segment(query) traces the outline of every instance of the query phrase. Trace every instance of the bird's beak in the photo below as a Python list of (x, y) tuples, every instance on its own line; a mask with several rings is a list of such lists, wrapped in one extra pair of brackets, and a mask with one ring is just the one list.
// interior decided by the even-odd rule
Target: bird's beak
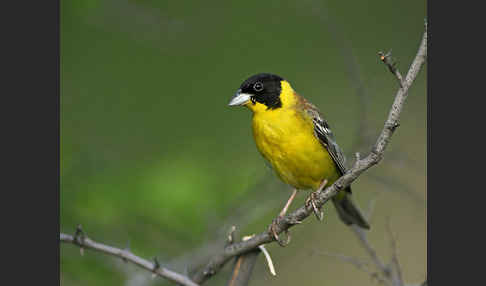
[(250, 95), (245, 93), (241, 93), (241, 89), (239, 89), (231, 100), (228, 105), (231, 106), (237, 106), (244, 105), (250, 101)]

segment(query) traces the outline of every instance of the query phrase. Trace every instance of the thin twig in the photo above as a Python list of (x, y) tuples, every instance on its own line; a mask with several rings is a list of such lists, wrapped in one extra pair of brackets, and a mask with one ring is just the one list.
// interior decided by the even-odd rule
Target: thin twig
[(358, 239), (360, 244), (370, 257), (378, 272), (371, 271), (368, 266), (370, 264), (357, 258), (338, 254), (331, 254), (323, 253), (321, 254), (336, 258), (353, 265), (357, 268), (369, 274), (372, 278), (385, 285), (392, 286), (404, 286), (400, 267), (396, 253), (396, 243), (393, 236), (391, 239), (391, 243), (393, 251), (392, 260), (393, 269), (387, 265), (380, 259), (375, 250), (368, 240), (365, 230), (353, 225), (350, 228)]
[(236, 226), (234, 225), (232, 225), (228, 233), (227, 238), (227, 242), (226, 240), (227, 245), (234, 243), (235, 239)]
[(403, 286), (404, 284), (401, 269), (398, 258), (398, 253), (395, 236), (391, 228), (391, 225), (390, 218), (388, 218), (386, 223), (386, 227), (388, 234), (389, 232), (390, 240), (390, 244), (392, 252), (391, 265), (393, 266), (394, 272), (393, 278), (393, 282), (395, 286)]
[(367, 212), (365, 214), (367, 221), (371, 221), (371, 220), (376, 203), (377, 198), (374, 198), (369, 201), (368, 208)]
[(365, 250), (367, 252), (371, 259), (378, 269), (380, 271), (384, 274), (385, 277), (390, 278), (391, 276), (391, 272), (390, 270), (385, 264), (378, 256), (375, 250), (368, 241), (367, 236), (364, 230), (356, 226), (352, 225), (350, 228), (356, 236), (358, 239), (361, 245)]
[(370, 274), (372, 273), (369, 268), (370, 262), (366, 261), (363, 259), (355, 258), (357, 257), (348, 256), (341, 254), (337, 254), (326, 252), (318, 252), (320, 253), (315, 253), (321, 255), (338, 259), (342, 261), (350, 264), (354, 266), (358, 269)]
[(369, 265), (370, 263), (361, 259), (355, 257), (343, 255), (341, 254), (335, 254), (324, 252), (319, 252), (314, 254), (322, 255), (338, 259), (346, 263), (348, 263), (356, 267), (357, 269), (362, 271), (370, 275), (371, 278), (376, 280), (380, 283), (384, 285), (393, 286), (389, 282), (380, 272), (372, 271), (370, 269)]
[(84, 235), (84, 232), (81, 237), (77, 230), (77, 234), (73, 236), (66, 234), (60, 232), (60, 240), (61, 242), (74, 244), (82, 249), (86, 248), (117, 257), (130, 262), (159, 276), (174, 282), (180, 285), (191, 286), (199, 286), (189, 278), (173, 271), (160, 266), (156, 258), (153, 263), (135, 255), (129, 251), (100, 243), (92, 240)]
[[(369, 265), (371, 263), (355, 257), (338, 254), (331, 254), (324, 252), (317, 253), (331, 257), (337, 258), (342, 261), (353, 265), (358, 269), (368, 273), (372, 279), (376, 279), (380, 284), (391, 286), (403, 286), (403, 283), (399, 285), (398, 283), (402, 281), (401, 276), (401, 270), (399, 269), (398, 260), (396, 260), (398, 269), (395, 275), (391, 268), (384, 263), (378, 256), (375, 250), (367, 239), (367, 233), (362, 229), (353, 225), (350, 228), (359, 241), (361, 246), (363, 247), (371, 259), (371, 261), (375, 266), (378, 271), (374, 271), (370, 270)], [(370, 200), (368, 210), (365, 215), (369, 221), (376, 202), (376, 198)], [(392, 249), (395, 245), (395, 241), (392, 239)], [(394, 277), (399, 275), (399, 277)]]
[(393, 192), (403, 193), (405, 196), (416, 204), (421, 204), (425, 202), (424, 198), (422, 197), (411, 188), (405, 184), (403, 184), (391, 178), (386, 177), (386, 176), (369, 173), (368, 178), (383, 186), (387, 192), (388, 191), (393, 190)]
[(401, 88), (403, 88), (404, 81), (403, 83), (403, 78), (397, 67), (397, 63), (395, 59), (391, 57), (391, 50), (388, 52), (381, 52), (383, 51), (378, 52), (379, 57), (380, 55), (380, 60), (387, 66), (389, 70), (397, 79)]
[[(427, 30), (426, 28), (416, 56), (410, 67), (401, 87), (397, 92), (386, 122), (376, 142), (368, 156), (356, 162), (350, 170), (322, 192), (318, 193), (315, 201), (318, 208), (321, 207), (341, 190), (348, 186), (362, 174), (366, 170), (380, 162), (383, 157), (386, 148), (398, 124), (398, 119), (408, 94), (408, 90), (418, 74), (422, 65), (425, 61), (427, 54)], [(227, 261), (233, 257), (252, 250), (262, 244), (269, 243), (275, 241), (274, 237), (268, 231), (264, 231), (263, 233), (256, 235), (251, 239), (229, 245), (218, 252), (209, 260), (209, 262), (196, 273), (193, 278), (194, 281), (201, 284), (218, 272)], [(284, 217), (274, 228), (277, 234), (284, 232), (295, 225), (291, 222), (302, 221), (312, 213), (312, 206), (302, 206), (302, 207)]]
[(314, 7), (313, 12), (320, 19), (325, 22), (324, 28), (326, 27), (334, 41), (338, 45), (338, 49), (341, 53), (348, 76), (350, 82), (355, 91), (360, 107), (356, 113), (358, 117), (358, 124), (356, 140), (353, 144), (351, 150), (360, 150), (372, 143), (373, 138), (370, 135), (369, 120), (368, 116), (369, 110), (369, 104), (370, 98), (366, 90), (361, 74), (360, 74), (358, 61), (352, 49), (353, 44), (343, 36), (345, 34), (337, 23), (328, 12), (327, 1), (321, 2), (313, 1)]

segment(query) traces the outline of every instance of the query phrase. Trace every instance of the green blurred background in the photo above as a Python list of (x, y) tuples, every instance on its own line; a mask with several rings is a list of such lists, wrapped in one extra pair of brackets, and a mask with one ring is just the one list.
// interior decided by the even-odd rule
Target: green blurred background
[[(239, 236), (262, 232), (276, 215), (290, 194), (290, 187), (283, 185), (265, 165), (254, 144), (250, 124), (250, 112), (242, 108), (230, 108), (226, 105), (243, 80), (254, 73), (271, 72), (287, 78), (297, 91), (319, 107), (330, 123), (340, 145), (347, 153), (350, 165), (355, 151), (366, 153), (382, 127), (398, 84), (377, 57), (377, 51), (392, 49), (402, 73), (406, 72), (416, 52), (423, 30), (427, 2), (389, 0), (367, 1), (140, 1), (63, 0), (61, 4), (61, 158), (60, 231), (72, 234), (79, 223), (91, 238), (119, 247), (128, 247), (135, 253), (146, 258), (158, 257), (161, 264), (182, 273), (190, 272), (211, 253), (222, 246), (225, 235), (231, 225), (237, 225)], [(374, 203), (369, 239), (384, 260), (390, 259), (390, 240), (384, 225), (389, 217), (397, 238), (399, 257), (405, 281), (416, 284), (426, 279), (426, 69), (425, 65), (412, 88), (401, 118), (401, 123), (382, 162), (353, 183), (354, 199), (365, 212)], [(378, 285), (367, 274), (322, 253), (336, 253), (366, 258), (355, 237), (338, 219), (332, 206), (325, 205), (325, 221), (319, 223), (313, 216), (291, 230), (292, 242), (285, 249), (273, 244), (267, 246), (275, 262), (277, 277), (270, 276), (262, 255), (258, 259), (250, 285)], [(82, 257), (73, 245), (60, 245), (61, 285), (173, 285), (161, 278), (151, 279), (151, 274), (121, 260), (88, 251)], [(225, 285), (230, 264), (206, 285)], [(291, 209), (301, 206), (307, 195), (300, 194)]]

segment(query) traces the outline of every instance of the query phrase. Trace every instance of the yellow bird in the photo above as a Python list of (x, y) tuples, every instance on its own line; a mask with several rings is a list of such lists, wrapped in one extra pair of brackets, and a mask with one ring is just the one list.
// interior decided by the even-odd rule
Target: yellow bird
[[(277, 221), (283, 217), (296, 194), (298, 190), (311, 190), (316, 191), (323, 187), (326, 183), (331, 184), (346, 172), (344, 155), (336, 142), (330, 127), (316, 107), (294, 91), (289, 82), (277, 75), (265, 73), (261, 73), (250, 77), (244, 81), (230, 102), (229, 106), (245, 106), (253, 112), (252, 121), (253, 136), (258, 150), (261, 154), (270, 164), (282, 181), (294, 188), (291, 196), (277, 218)], [(369, 225), (351, 199), (351, 188), (347, 187), (344, 191), (340, 191), (332, 200), (342, 221), (347, 225), (355, 224), (369, 230)], [(272, 226), (273, 234), (278, 241), (278, 237), (273, 229), (275, 224), (275, 220)], [(313, 203), (314, 198), (312, 194), (307, 201)]]

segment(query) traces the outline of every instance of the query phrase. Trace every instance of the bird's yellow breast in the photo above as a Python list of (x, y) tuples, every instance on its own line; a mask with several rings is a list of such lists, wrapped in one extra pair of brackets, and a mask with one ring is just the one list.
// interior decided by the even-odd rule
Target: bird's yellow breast
[[(324, 178), (328, 179), (329, 183), (334, 182), (339, 176), (335, 163), (326, 150), (314, 135), (312, 120), (307, 115), (297, 108), (293, 108), (284, 103), (284, 107), (280, 108), (258, 112), (254, 112), (252, 122), (253, 133), (257, 148), (263, 156), (271, 165), (281, 179), (286, 183), (298, 189), (317, 189)], [(282, 96), (286, 93), (282, 91)]]

